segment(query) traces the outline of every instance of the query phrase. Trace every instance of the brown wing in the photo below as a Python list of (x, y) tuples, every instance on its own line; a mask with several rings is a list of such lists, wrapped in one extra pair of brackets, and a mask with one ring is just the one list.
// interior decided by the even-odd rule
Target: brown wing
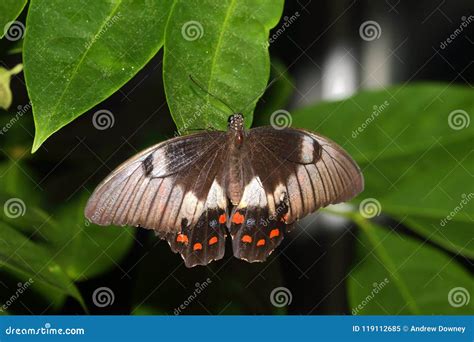
[(231, 229), (234, 253), (236, 257), (252, 261), (263, 261), (282, 240), (284, 231), (288, 231), (293, 222), (325, 206), (346, 201), (354, 197), (363, 190), (363, 177), (357, 165), (347, 153), (338, 145), (325, 137), (307, 131), (288, 128), (283, 130), (276, 130), (271, 127), (261, 127), (250, 130), (246, 137), (244, 154), (247, 159), (244, 177), (244, 194), (239, 204), (234, 210), (232, 218), (239, 218), (239, 220), (232, 220)]
[(94, 223), (101, 225), (133, 225), (155, 230), (161, 238), (167, 239), (174, 251), (181, 253), (188, 267), (209, 262), (223, 257), (225, 245), (225, 223), (220, 215), (226, 215), (227, 201), (222, 185), (224, 180), (223, 163), (226, 153), (226, 141), (224, 132), (206, 132), (172, 139), (156, 145), (138, 154), (121, 165), (106, 178), (95, 190), (89, 200), (85, 210), (86, 217)]

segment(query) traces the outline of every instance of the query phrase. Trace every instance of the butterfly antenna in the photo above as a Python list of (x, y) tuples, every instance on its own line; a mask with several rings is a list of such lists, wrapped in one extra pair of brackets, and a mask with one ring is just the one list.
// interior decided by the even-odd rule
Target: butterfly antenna
[(281, 75), (272, 80), (265, 88), (262, 92), (261, 92), (255, 97), (246, 105), (242, 111), (243, 114), (247, 108), (255, 101), (259, 98), (281, 77)]
[(190, 75), (189, 76), (190, 80), (204, 92), (211, 96), (220, 102), (228, 108), (232, 113), (236, 113), (236, 112), (231, 106), (221, 99), (207, 90)]

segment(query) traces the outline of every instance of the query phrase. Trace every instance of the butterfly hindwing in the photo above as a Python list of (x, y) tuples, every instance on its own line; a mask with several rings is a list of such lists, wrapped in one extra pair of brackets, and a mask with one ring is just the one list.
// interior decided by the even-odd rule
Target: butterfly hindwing
[(203, 211), (197, 222), (193, 227), (187, 224), (187, 220), (183, 220), (181, 230), (176, 233), (168, 233), (165, 237), (169, 243), (173, 251), (181, 254), (187, 267), (192, 267), (196, 265), (207, 265), (210, 261), (220, 259), (224, 256), (225, 248), (226, 230), (225, 219), (226, 215), (224, 210), (214, 208)]
[(271, 215), (268, 205), (249, 205), (245, 207), (237, 207), (231, 215), (230, 228), (232, 239), (233, 252), (235, 257), (251, 262), (260, 261), (264, 261), (282, 241), (284, 233), (291, 228), (285, 221), (288, 210), (287, 200), (283, 199), (278, 205), (276, 211)]

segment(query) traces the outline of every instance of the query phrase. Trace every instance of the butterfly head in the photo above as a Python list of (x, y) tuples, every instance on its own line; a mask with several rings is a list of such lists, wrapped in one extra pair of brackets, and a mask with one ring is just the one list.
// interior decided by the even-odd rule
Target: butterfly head
[(228, 130), (235, 135), (236, 143), (239, 147), (243, 140), (244, 121), (244, 119), (243, 114), (237, 113), (230, 116), (229, 115), (228, 122)]

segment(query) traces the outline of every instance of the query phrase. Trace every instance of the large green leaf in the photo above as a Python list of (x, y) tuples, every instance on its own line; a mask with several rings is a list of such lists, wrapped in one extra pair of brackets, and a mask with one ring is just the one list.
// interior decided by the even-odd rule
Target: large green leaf
[(54, 256), (43, 246), (36, 244), (20, 233), (16, 231), (5, 223), (0, 221), (0, 269), (4, 268), (12, 271), (16, 274), (22, 274), (26, 279), (31, 278), (36, 282), (48, 287), (53, 290), (74, 297), (84, 306), (80, 293), (61, 267), (54, 260)]
[(25, 76), (29, 95), (32, 102), (36, 128), (36, 132), (32, 150), (36, 151), (49, 136), (112, 94), (135, 75), (157, 52), (163, 44), (163, 35), (171, 0), (160, 0), (72, 1), (53, 0), (49, 1), (32, 0), (28, 11), (27, 28), (24, 45)]
[(425, 243), (406, 236), (401, 236), (396, 232), (374, 225), (363, 219), (358, 219), (358, 224), (361, 228), (362, 234), (358, 241), (357, 249), (360, 257), (356, 261), (356, 265), (349, 278), (349, 300), (354, 314), (423, 314), (427, 315), (436, 314), (467, 314), (472, 313), (473, 305), (468, 299), (469, 294), (472, 290), (472, 279), (468, 272), (459, 265), (455, 259)]
[[(470, 113), (474, 113), (474, 92), (471, 88), (436, 84), (421, 84), (412, 86), (394, 87), (381, 91), (363, 92), (343, 101), (324, 103), (293, 112), (293, 126), (308, 128), (319, 132), (341, 144), (358, 162), (362, 169), (366, 182), (366, 190), (357, 199), (374, 198), (380, 203), (382, 210), (399, 218), (409, 225), (423, 235), (439, 242), (441, 238), (445, 239), (444, 248), (467, 255), (474, 255), (474, 243), (462, 240), (472, 232), (472, 218), (474, 214), (474, 199), (461, 205), (463, 199), (473, 193), (474, 159), (469, 155), (474, 137), (474, 125), (468, 125)], [(442, 227), (440, 222), (448, 216), (452, 216), (448, 225)], [(434, 227), (427, 221), (438, 222)], [(450, 215), (451, 211), (456, 211), (456, 215)]]
[[(267, 41), (270, 29), (277, 24), (283, 10), (283, 0), (246, 1), (240, 0), (221, 0), (188, 1), (176, 0), (172, 10), (166, 31), (164, 59), (164, 78), (167, 100), (174, 120), (180, 132), (211, 127), (218, 129), (225, 129), (231, 111), (214, 99), (209, 92), (226, 103), (235, 111), (242, 111), (245, 115), (247, 127), (252, 123), (252, 113), (259, 95), (263, 92), (268, 81), (270, 66)], [(190, 80), (191, 75), (203, 90)]]
[[(8, 27), (5, 26), (10, 22), (14, 20), (19, 16), (27, 2), (27, 0), (2, 0), (0, 3), (0, 40), (7, 33), (9, 28), (13, 29), (15, 30), (19, 29), (23, 30), (22, 26), (17, 26), (17, 28), (12, 28), (11, 25)], [(16, 33), (12, 31), (8, 34), (15, 36), (15, 39), (21, 36), (22, 32), (19, 31)], [(17, 36), (18, 33), (21, 33), (21, 35)]]

